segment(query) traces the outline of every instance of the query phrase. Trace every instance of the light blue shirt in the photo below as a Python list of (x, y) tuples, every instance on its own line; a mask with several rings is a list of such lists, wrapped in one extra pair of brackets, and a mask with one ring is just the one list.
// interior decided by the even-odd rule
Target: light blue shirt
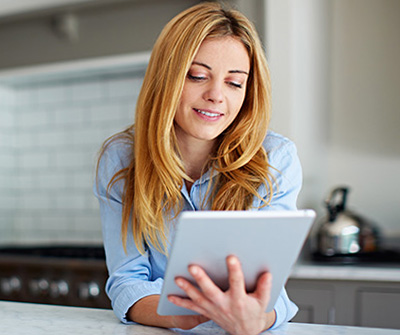
[[(98, 172), (98, 185), (94, 187), (94, 193), (99, 200), (106, 260), (109, 273), (109, 277), (106, 284), (106, 291), (112, 302), (113, 309), (118, 318), (125, 323), (134, 323), (127, 320), (126, 314), (131, 306), (140, 299), (147, 296), (160, 294), (167, 262), (166, 256), (151, 247), (147, 247), (145, 255), (140, 254), (135, 245), (132, 235), (132, 230), (128, 231), (127, 248), (127, 255), (124, 251), (121, 238), (121, 222), (123, 182), (119, 180), (111, 189), (107, 198), (106, 188), (110, 180), (115, 173), (129, 164), (131, 146), (121, 140), (117, 140), (108, 147), (101, 159)], [(270, 165), (274, 167), (271, 171), (275, 179), (273, 196), (269, 206), (260, 208), (261, 200), (255, 198), (253, 204), (254, 210), (296, 210), (296, 200), (302, 184), (302, 172), (295, 145), (288, 139), (278, 134), (269, 131), (263, 144), (268, 156)], [(199, 180), (195, 181), (189, 193), (184, 184), (181, 191), (184, 199), (184, 210), (200, 210), (208, 185), (214, 179), (207, 172)], [(276, 320), (272, 328), (275, 328), (294, 317), (298, 309), (296, 305), (290, 301), (284, 288), (274, 307), (276, 314)], [(268, 191), (263, 184), (258, 191), (262, 198), (268, 198)]]

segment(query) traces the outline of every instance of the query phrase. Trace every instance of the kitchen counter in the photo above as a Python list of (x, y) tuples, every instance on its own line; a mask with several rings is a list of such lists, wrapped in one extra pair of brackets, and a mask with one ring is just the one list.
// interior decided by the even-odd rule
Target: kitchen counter
[(302, 262), (298, 262), (294, 267), (289, 278), (298, 279), (334, 280), (366, 281), (383, 282), (400, 282), (400, 264), (394, 264), (393, 266), (376, 264), (372, 265), (322, 265), (314, 263)]
[[(120, 323), (116, 318), (111, 310), (35, 304), (0, 301), (0, 334), (20, 335), (40, 335), (44, 334), (59, 335), (69, 334), (82, 335), (87, 335), (91, 334), (100, 335), (104, 334), (117, 335), (139, 335), (176, 334), (199, 335), (213, 334), (220, 335), (227, 333), (211, 322), (201, 325), (192, 330), (188, 331), (165, 329), (136, 325), (125, 325)], [(400, 330), (338, 326), (305, 324), (299, 323), (290, 323), (272, 331), (267, 331), (262, 334), (280, 335), (399, 335)]]

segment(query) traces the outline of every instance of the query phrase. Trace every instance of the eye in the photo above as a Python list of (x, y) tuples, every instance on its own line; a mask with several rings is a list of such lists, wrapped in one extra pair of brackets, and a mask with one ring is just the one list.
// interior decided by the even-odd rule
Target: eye
[(188, 76), (189, 80), (198, 82), (201, 81), (205, 80), (207, 78), (203, 76), (197, 76), (191, 75), (189, 72)]
[(228, 86), (229, 85), (234, 88), (241, 88), (243, 87), (242, 84), (235, 82), (228, 82)]

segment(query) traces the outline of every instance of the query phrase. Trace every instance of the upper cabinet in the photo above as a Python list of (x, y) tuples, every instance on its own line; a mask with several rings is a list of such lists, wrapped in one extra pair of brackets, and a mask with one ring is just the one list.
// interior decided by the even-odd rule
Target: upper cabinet
[[(165, 24), (178, 13), (187, 8), (200, 2), (200, 0), (149, 1), (143, 0), (100, 0), (20, 1), (24, 3), (37, 3), (23, 8), (19, 1), (6, 1), (10, 5), (2, 7), (0, 1), (0, 43), (3, 47), (0, 54), (0, 70), (30, 66), (117, 55), (129, 54), (151, 50), (155, 41)], [(45, 7), (51, 3), (57, 3), (58, 6)]]
[(0, 18), (30, 13), (35, 12), (42, 10), (47, 10), (72, 5), (100, 2), (102, 0), (56, 0), (58, 1), (50, 0), (34, 0), (36, 1), (28, 0), (17, 0), (19, 1), (11, 0), (0, 0)]

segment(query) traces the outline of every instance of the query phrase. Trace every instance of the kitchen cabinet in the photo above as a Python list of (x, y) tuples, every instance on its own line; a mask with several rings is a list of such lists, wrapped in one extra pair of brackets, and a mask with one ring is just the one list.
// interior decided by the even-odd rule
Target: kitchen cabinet
[(334, 286), (322, 283), (313, 283), (311, 286), (309, 282), (290, 280), (287, 284), (286, 288), (290, 297), (297, 305), (299, 309), (298, 313), (293, 321), (307, 323), (330, 324), (334, 324)]
[(400, 328), (400, 286), (398, 287), (388, 287), (384, 288), (380, 287), (373, 287), (375, 288), (368, 287), (360, 289), (356, 294), (356, 323), (361, 326), (371, 327), (394, 328)]
[[(397, 270), (399, 274), (396, 281), (389, 277), (386, 281), (378, 274), (376, 280), (372, 276), (366, 280), (359, 278), (355, 279), (350, 277), (346, 278), (338, 276), (309, 276), (308, 278), (297, 275), (290, 278), (286, 284), (286, 288), (289, 296), (299, 307), (299, 312), (293, 320), (295, 322), (302, 322), (324, 324), (347, 325), (356, 326), (389, 328), (400, 329), (400, 320), (399, 316), (400, 306), (400, 269)], [(365, 271), (378, 273), (383, 270), (379, 268), (372, 268)], [(352, 268), (348, 268), (343, 270), (349, 272)]]

